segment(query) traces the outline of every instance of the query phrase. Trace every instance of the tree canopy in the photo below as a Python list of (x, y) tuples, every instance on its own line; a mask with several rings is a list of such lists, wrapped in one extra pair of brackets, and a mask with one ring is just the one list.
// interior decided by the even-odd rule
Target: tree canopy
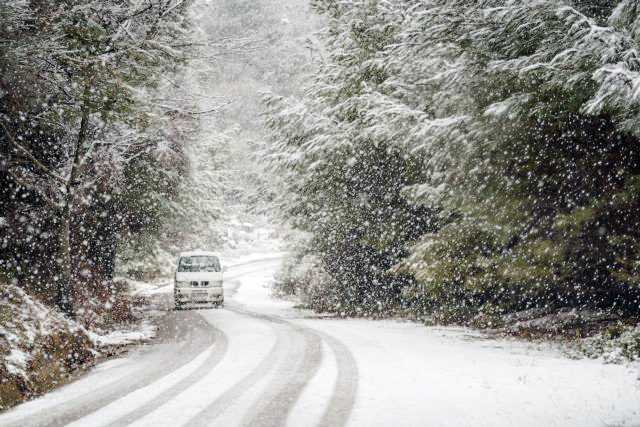
[[(310, 246), (330, 278), (326, 288), (360, 286), (363, 297), (342, 296), (336, 306), (369, 312), (388, 302), (420, 312), (441, 314), (443, 319), (464, 319), (484, 312), (499, 313), (536, 307), (592, 307), (638, 311), (640, 251), (638, 244), (638, 97), (638, 2), (633, 0), (615, 2), (522, 0), (346, 1), (316, 0), (313, 6), (329, 20), (322, 34), (326, 52), (303, 98), (270, 97), (268, 122), (273, 130), (273, 165), (286, 173), (288, 217), (313, 236)], [(385, 276), (385, 280), (373, 280), (353, 258), (373, 254), (387, 261), (364, 263)], [(398, 280), (401, 289), (381, 298), (381, 289)]]

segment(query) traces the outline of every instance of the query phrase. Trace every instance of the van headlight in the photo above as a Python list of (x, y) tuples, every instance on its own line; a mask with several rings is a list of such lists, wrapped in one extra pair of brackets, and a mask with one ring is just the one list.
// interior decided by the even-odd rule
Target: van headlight
[(188, 281), (175, 281), (175, 286), (176, 288), (180, 288), (189, 286), (190, 282)]

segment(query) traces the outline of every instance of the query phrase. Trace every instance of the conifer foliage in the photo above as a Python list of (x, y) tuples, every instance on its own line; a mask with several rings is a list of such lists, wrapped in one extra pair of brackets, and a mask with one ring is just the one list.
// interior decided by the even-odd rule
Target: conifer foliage
[(300, 99), (269, 97), (267, 122), (272, 130), (271, 158), (292, 196), (282, 200), (288, 219), (313, 235), (309, 249), (321, 258), (328, 293), (338, 294), (333, 309), (368, 313), (382, 307), (409, 307), (419, 313), (439, 314), (443, 320), (463, 320), (481, 313), (501, 313), (532, 308), (605, 308), (637, 313), (640, 308), (640, 165), (638, 109), (640, 80), (639, 42), (640, 5), (639, 1), (469, 0), (316, 0), (313, 7), (328, 20), (322, 35), (325, 50), (305, 96)]
[(184, 60), (189, 45), (188, 1), (46, 1), (4, 1), (0, 1), (0, 151), (2, 155), (0, 215), (1, 239), (0, 270), (21, 284), (47, 288), (35, 290), (52, 295), (61, 310), (72, 316), (80, 283), (92, 276), (111, 278), (117, 245), (123, 236), (139, 233), (155, 233), (159, 229), (163, 207), (170, 200), (180, 174), (181, 140), (165, 133), (177, 119), (174, 113), (152, 99), (155, 93)]

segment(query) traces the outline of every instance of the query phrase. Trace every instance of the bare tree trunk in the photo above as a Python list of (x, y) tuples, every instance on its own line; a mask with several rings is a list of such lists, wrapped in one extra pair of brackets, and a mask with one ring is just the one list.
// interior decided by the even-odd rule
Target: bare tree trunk
[(75, 292), (73, 282), (71, 260), (70, 236), (71, 232), (71, 199), (67, 196), (62, 213), (61, 225), (59, 231), (58, 254), (58, 261), (60, 265), (60, 277), (58, 278), (57, 301), (57, 305), (61, 311), (71, 318), (75, 318)]
[(75, 318), (76, 313), (75, 308), (76, 292), (74, 280), (73, 263), (71, 252), (71, 241), (72, 215), (74, 208), (77, 187), (80, 170), (82, 166), (83, 149), (87, 136), (89, 116), (89, 110), (86, 100), (88, 96), (88, 85), (85, 90), (85, 102), (82, 108), (82, 113), (79, 133), (76, 142), (73, 162), (71, 172), (66, 185), (66, 190), (64, 206), (62, 212), (62, 217), (61, 226), (59, 232), (59, 251), (58, 256), (60, 264), (60, 277), (58, 282), (57, 297), (57, 304), (60, 310), (71, 318)]

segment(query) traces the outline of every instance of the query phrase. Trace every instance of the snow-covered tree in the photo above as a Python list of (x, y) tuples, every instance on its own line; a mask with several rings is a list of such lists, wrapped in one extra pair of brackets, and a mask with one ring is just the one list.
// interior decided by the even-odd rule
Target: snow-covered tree
[[(169, 119), (161, 107), (149, 101), (149, 95), (170, 70), (184, 59), (183, 49), (188, 46), (185, 12), (190, 3), (182, 1), (152, 2), (88, 1), (20, 2), (2, 7), (6, 35), (2, 43), (3, 56), (9, 58), (3, 71), (4, 104), (0, 118), (2, 125), (2, 142), (9, 157), (6, 168), (17, 184), (33, 191), (55, 211), (57, 261), (58, 305), (65, 312), (73, 316), (74, 275), (71, 249), (73, 219), (93, 189), (100, 184), (123, 182), (126, 168), (142, 156), (148, 155), (157, 148), (158, 137), (145, 131), (153, 129), (152, 123)], [(21, 90), (31, 95), (27, 101), (20, 100)], [(25, 85), (25, 79), (34, 79), (35, 89)], [(52, 162), (49, 157), (52, 152), (57, 156)]]
[[(414, 49), (432, 49), (438, 42), (452, 50), (462, 66), (452, 67), (447, 79), (454, 84), (435, 90), (436, 96), (466, 96), (474, 102), (453, 115), (467, 117), (457, 129), (465, 135), (461, 141), (426, 148), (458, 159), (442, 170), (441, 179), (425, 183), (426, 194), (437, 188), (444, 215), (456, 217), (434, 235), (427, 236), (411, 260), (412, 270), (424, 285), (413, 295), (432, 295), (439, 304), (465, 310), (470, 307), (513, 309), (540, 306), (614, 306), (637, 310), (635, 283), (637, 253), (637, 227), (633, 212), (636, 204), (637, 148), (635, 101), (631, 90), (639, 66), (631, 29), (630, 2), (620, 2), (612, 11), (606, 27), (598, 24), (604, 9), (582, 2), (512, 2), (488, 1), (470, 5), (463, 2), (450, 2), (444, 7), (428, 8), (428, 13), (415, 15), (413, 33), (424, 38), (418, 45), (406, 45), (404, 58), (419, 58)], [(451, 56), (444, 51), (436, 53), (443, 59)], [(438, 28), (443, 19), (447, 27)]]
[[(274, 133), (274, 160), (284, 169), (293, 197), (291, 214), (312, 218), (307, 228), (318, 236), (334, 214), (331, 194), (340, 212), (348, 212), (356, 196), (364, 197), (368, 211), (377, 215), (381, 206), (371, 203), (367, 188), (384, 188), (376, 201), (391, 197), (406, 197), (406, 203), (418, 212), (419, 223), (437, 213), (437, 221), (426, 221), (433, 226), (394, 271), (413, 274), (419, 283), (404, 289), (404, 302), (457, 319), (470, 314), (537, 307), (586, 306), (638, 310), (638, 284), (638, 185), (638, 107), (638, 2), (486, 0), (398, 1), (355, 0), (341, 1), (314, 1), (315, 6), (329, 19), (324, 35), (327, 55), (303, 101), (272, 99), (271, 123)], [(383, 151), (373, 158), (392, 166), (392, 154), (403, 160), (381, 176), (358, 175), (355, 180), (335, 180), (359, 165), (377, 165), (362, 154), (373, 152), (371, 146)], [(381, 253), (412, 241), (396, 231), (391, 239), (369, 239)], [(361, 230), (376, 230), (370, 217), (354, 217)], [(401, 218), (405, 208), (391, 203), (389, 213), (379, 218)], [(361, 237), (348, 234), (338, 241), (352, 243)], [(386, 186), (395, 173), (401, 185)], [(423, 233), (426, 229), (410, 222), (414, 232)], [(347, 223), (346, 214), (336, 221), (340, 228)], [(318, 244), (315, 249), (321, 253), (327, 249)]]
[(390, 274), (388, 270), (405, 255), (406, 245), (432, 227), (432, 210), (409, 203), (402, 189), (424, 179), (422, 166), (424, 159), (420, 154), (414, 155), (396, 143), (398, 134), (404, 132), (404, 124), (393, 122), (394, 116), (400, 113), (390, 99), (384, 96), (384, 84), (390, 78), (384, 68), (383, 53), (393, 42), (402, 22), (401, 11), (385, 3), (335, 2), (315, 2), (317, 10), (327, 10), (330, 21), (323, 37), (327, 53), (306, 96), (300, 101), (272, 97), (266, 101), (270, 109), (268, 124), (273, 131), (273, 160), (276, 170), (283, 172), (287, 190), (281, 203), (298, 227), (313, 234), (313, 249), (320, 255), (325, 269), (333, 280), (328, 288), (340, 305), (333, 308), (345, 313), (368, 312), (372, 313), (384, 310), (391, 304), (398, 304), (401, 288), (411, 280), (403, 275)]

